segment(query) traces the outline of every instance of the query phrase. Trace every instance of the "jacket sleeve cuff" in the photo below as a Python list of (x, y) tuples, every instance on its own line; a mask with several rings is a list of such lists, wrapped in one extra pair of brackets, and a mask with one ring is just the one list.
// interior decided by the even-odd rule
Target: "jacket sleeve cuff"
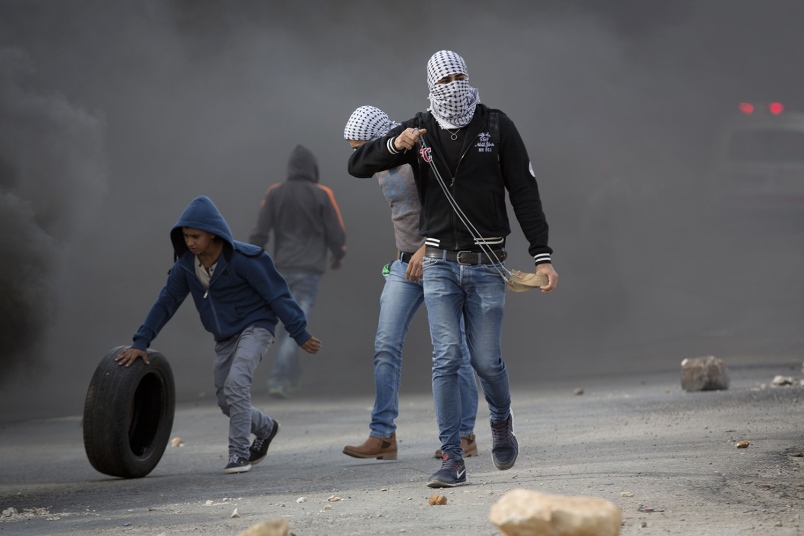
[(541, 253), (534, 256), (535, 265), (543, 264), (547, 263), (551, 263), (551, 255), (548, 253)]
[(392, 137), (387, 140), (386, 145), (389, 152), (390, 153), (396, 155), (394, 154), (399, 154), (400, 151), (395, 148), (394, 143), (396, 137)]
[(135, 337), (134, 340), (133, 345), (132, 343), (131, 348), (138, 349), (144, 351), (146, 351), (149, 345), (148, 341), (143, 338), (139, 337)]
[(305, 329), (302, 333), (293, 337), (296, 342), (298, 346), (302, 346), (313, 336), (306, 330)]

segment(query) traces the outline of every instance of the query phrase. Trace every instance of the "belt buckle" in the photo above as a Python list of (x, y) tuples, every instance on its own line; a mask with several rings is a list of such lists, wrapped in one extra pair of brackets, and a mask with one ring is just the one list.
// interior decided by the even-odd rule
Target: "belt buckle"
[[(477, 257), (478, 253), (471, 251), (467, 250), (457, 251), (456, 262), (460, 265), (472, 265), (477, 264)], [(471, 260), (475, 262), (462, 262), (460, 257), (464, 254), (468, 254), (474, 256)]]

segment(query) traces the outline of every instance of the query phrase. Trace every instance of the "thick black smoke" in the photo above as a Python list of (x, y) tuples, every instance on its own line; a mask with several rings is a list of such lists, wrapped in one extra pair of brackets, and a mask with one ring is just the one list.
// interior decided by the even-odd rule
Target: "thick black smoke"
[(59, 301), (59, 283), (64, 265), (68, 258), (71, 240), (85, 228), (105, 191), (104, 129), (102, 120), (72, 105), (60, 94), (26, 88), (26, 78), (34, 72), (33, 61), (20, 49), (0, 49), (0, 230), (0, 249), (3, 253), (0, 274), (0, 386), (12, 378), (17, 370), (32, 372), (42, 367), (44, 344)]

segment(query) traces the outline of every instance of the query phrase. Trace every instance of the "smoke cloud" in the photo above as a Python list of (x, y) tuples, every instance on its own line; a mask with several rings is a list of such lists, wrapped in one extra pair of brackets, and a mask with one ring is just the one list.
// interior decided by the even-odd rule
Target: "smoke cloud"
[(19, 371), (31, 372), (42, 367), (44, 342), (58, 305), (62, 270), (69, 254), (71, 240), (89, 224), (105, 190), (104, 128), (102, 120), (72, 105), (60, 94), (30, 90), (25, 87), (25, 80), (34, 70), (32, 59), (19, 49), (0, 49), (0, 229), (0, 251), (4, 252), (0, 270), (0, 338), (3, 342), (1, 350), (0, 385), (6, 383)]
[[(319, 357), (303, 356), (303, 393), (371, 393), (373, 344), (383, 281), (380, 270), (395, 254), (389, 209), (375, 181), (354, 179), (345, 172), (350, 152), (341, 132), (352, 110), (374, 104), (401, 122), (427, 107), (425, 64), (434, 51), (451, 48), (464, 57), (482, 102), (508, 113), (522, 134), (538, 176), (561, 282), (555, 294), (508, 295), (502, 352), (516, 386), (584, 372), (589, 374), (674, 368), (688, 355), (786, 357), (804, 350), (798, 324), (804, 307), (789, 297), (802, 294), (801, 224), (795, 222), (768, 229), (746, 213), (737, 231), (709, 205), (708, 176), (721, 127), (741, 100), (783, 100), (790, 109), (804, 109), (804, 76), (797, 67), (803, 5), (795, 0), (683, 0), (655, 3), (622, 0), (510, 1), (409, 1), (403, 8), (367, 0), (307, 3), (132, 0), (53, 2), (41, 0), (0, 0), (0, 211), (2, 343), (3, 378), (0, 407), (24, 406), (32, 415), (79, 411), (92, 373), (106, 350), (129, 342), (157, 295), (173, 262), (168, 231), (192, 197), (208, 194), (221, 210), (237, 239), (247, 239), (266, 187), (284, 179), (288, 154), (299, 143), (311, 149), (320, 163), (321, 183), (333, 189), (346, 223), (348, 251), (343, 269), (325, 274), (309, 330), (325, 343)], [(180, 401), (211, 395), (212, 340), (188, 302), (153, 343), (173, 366)], [(406, 343), (402, 390), (429, 390), (432, 348), (424, 309), (415, 318)], [(513, 214), (507, 265), (524, 271), (531, 263)], [(264, 392), (273, 352), (257, 370), (254, 393)], [(23, 369), (36, 372), (24, 389), (8, 379)]]

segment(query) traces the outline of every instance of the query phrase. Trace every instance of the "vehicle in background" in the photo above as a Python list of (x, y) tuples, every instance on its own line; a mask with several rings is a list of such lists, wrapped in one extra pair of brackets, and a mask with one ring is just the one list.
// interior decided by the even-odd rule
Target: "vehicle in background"
[(715, 166), (712, 183), (715, 202), (729, 204), (733, 203), (750, 206), (768, 203), (775, 204), (799, 204), (804, 202), (804, 113), (787, 111), (781, 103), (776, 102), (759, 106), (744, 102), (739, 105), (739, 112), (725, 126), (720, 137), (715, 155)]

